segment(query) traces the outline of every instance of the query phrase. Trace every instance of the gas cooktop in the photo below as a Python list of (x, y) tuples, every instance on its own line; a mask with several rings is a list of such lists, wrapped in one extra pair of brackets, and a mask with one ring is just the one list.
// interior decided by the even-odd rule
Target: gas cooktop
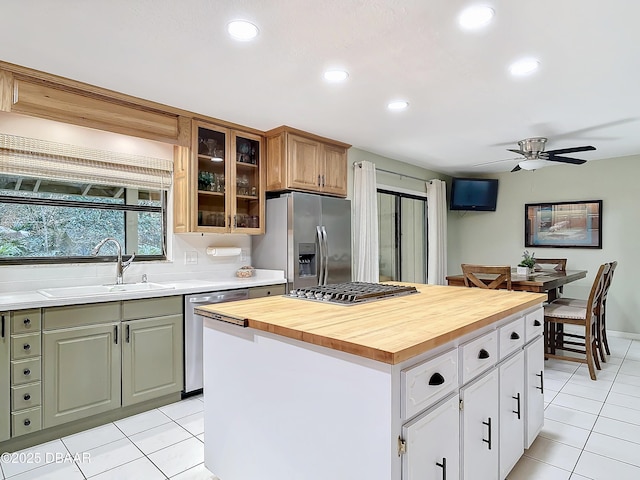
[(345, 305), (351, 305), (416, 293), (418, 293), (417, 289), (412, 286), (406, 286), (361, 282), (348, 282), (338, 284), (322, 285), (305, 288), (300, 288), (296, 290), (291, 290), (287, 296), (293, 298), (326, 302), (329, 303)]

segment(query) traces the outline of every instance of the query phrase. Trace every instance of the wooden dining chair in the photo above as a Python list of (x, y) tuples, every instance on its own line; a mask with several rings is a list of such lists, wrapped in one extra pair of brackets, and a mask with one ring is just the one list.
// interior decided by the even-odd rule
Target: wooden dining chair
[[(511, 266), (489, 266), (485, 265), (461, 264), (464, 277), (464, 282), (467, 287), (477, 287), (487, 289), (496, 289), (500, 288), (502, 284), (506, 283), (506, 290), (512, 290), (511, 275)], [(478, 275), (492, 275), (487, 278), (479, 277)]]
[[(596, 339), (601, 361), (606, 362), (605, 354), (610, 355), (606, 331), (606, 303), (608, 292), (612, 282), (613, 275), (618, 263), (617, 260), (609, 263), (609, 270), (604, 281), (605, 282), (604, 289), (597, 312), (597, 318)], [(556, 300), (554, 303), (565, 305), (580, 307), (586, 307), (587, 301), (583, 299), (564, 297)]]
[[(544, 306), (544, 314), (546, 338), (546, 357), (578, 362), (587, 364), (591, 379), (596, 380), (596, 369), (600, 369), (597, 341), (598, 317), (598, 311), (604, 292), (606, 276), (610, 269), (610, 263), (601, 265), (594, 279), (589, 296), (584, 306), (567, 305), (556, 301)], [(568, 333), (555, 327), (564, 324), (576, 325), (584, 327), (584, 335)], [(579, 357), (557, 354), (557, 349), (584, 355)]]
[[(552, 265), (554, 270), (563, 272), (566, 271), (567, 258), (536, 258), (535, 260), (536, 262), (534, 268), (535, 271), (544, 270), (543, 265)], [(557, 287), (557, 291), (561, 294), (563, 293), (563, 286)]]
[(547, 258), (535, 258), (535, 262), (534, 270), (539, 270), (543, 269), (542, 265), (553, 265), (553, 269), (557, 271), (566, 271), (567, 258), (559, 258), (555, 259)]

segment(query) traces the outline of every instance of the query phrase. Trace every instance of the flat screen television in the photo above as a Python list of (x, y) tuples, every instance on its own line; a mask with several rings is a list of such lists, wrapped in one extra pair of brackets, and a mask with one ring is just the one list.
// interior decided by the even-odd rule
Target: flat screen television
[(498, 179), (468, 178), (453, 178), (451, 190), (450, 203), (450, 210), (477, 211), (496, 211), (498, 183)]

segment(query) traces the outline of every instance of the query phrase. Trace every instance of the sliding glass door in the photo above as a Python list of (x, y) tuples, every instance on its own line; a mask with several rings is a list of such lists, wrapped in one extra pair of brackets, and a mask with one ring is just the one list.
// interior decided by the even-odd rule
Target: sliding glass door
[(408, 194), (378, 189), (377, 195), (379, 224), (379, 267), (380, 281), (401, 281), (421, 283), (426, 283), (427, 209), (426, 198)]

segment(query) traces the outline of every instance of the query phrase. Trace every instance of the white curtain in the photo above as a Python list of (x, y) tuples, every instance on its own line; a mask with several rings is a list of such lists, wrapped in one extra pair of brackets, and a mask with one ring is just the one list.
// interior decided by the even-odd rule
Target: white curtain
[(427, 194), (428, 224), (428, 246), (427, 257), (428, 267), (427, 276), (429, 284), (446, 285), (447, 265), (447, 213), (446, 190), (446, 184), (443, 180), (434, 179), (426, 183)]
[(378, 238), (378, 220), (375, 165), (371, 162), (364, 161), (354, 165), (354, 189), (352, 207), (353, 217), (353, 245), (354, 267), (353, 281), (379, 282), (379, 270), (378, 259), (379, 255)]

